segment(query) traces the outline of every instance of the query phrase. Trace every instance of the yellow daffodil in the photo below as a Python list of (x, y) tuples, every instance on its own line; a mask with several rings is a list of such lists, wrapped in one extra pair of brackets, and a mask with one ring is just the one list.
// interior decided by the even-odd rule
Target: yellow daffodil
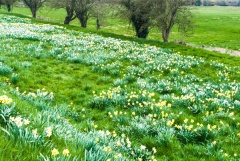
[(51, 127), (47, 127), (45, 130), (47, 137), (51, 137), (52, 135), (52, 128)]
[(32, 134), (37, 135), (37, 129), (33, 129), (35, 130), (32, 130)]
[(54, 148), (52, 151), (52, 155), (55, 156), (59, 154), (59, 151), (58, 150)]
[(97, 138), (96, 137), (95, 142), (99, 142), (99, 138)]
[(12, 99), (8, 97), (5, 95), (1, 96), (0, 97), (0, 103), (4, 104), (8, 104), (12, 103)]
[(64, 149), (62, 153), (64, 156), (69, 156), (69, 152), (70, 153), (68, 149)]

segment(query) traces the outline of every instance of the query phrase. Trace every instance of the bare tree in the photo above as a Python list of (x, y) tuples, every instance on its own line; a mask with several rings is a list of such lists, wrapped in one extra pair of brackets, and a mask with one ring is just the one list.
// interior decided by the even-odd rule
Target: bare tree
[[(184, 25), (190, 25), (186, 23), (183, 22), (187, 19), (190, 23), (189, 18), (191, 18), (191, 15), (183, 14), (184, 12), (188, 12), (190, 13), (187, 7), (186, 8), (186, 4), (189, 4), (189, 0), (153, 0), (154, 2), (153, 6), (154, 6), (153, 11), (152, 9), (153, 17), (156, 21), (156, 23), (157, 27), (161, 29), (162, 37), (162, 38), (164, 42), (168, 42), (168, 41), (170, 34), (171, 31), (173, 27), (177, 22), (181, 24), (182, 25), (181, 28), (185, 30), (187, 29)], [(183, 19), (180, 21), (176, 21), (178, 16), (179, 15), (185, 16), (185, 19)]]
[(76, 0), (67, 0), (66, 3), (65, 9), (67, 13), (67, 16), (65, 17), (64, 24), (70, 24), (70, 22), (74, 20), (76, 17), (75, 13), (74, 13), (76, 2)]
[(197, 6), (201, 6), (202, 4), (202, 0), (196, 0), (195, 5)]
[(126, 15), (128, 15), (127, 17), (132, 25), (133, 25), (135, 29), (136, 35), (139, 38), (146, 38), (149, 32), (150, 20), (150, 14), (151, 10), (150, 9), (152, 4), (150, 0), (146, 1), (147, 0), (120, 0), (120, 4), (121, 4), (126, 8), (127, 12), (127, 14), (123, 13)]
[(81, 27), (86, 28), (87, 26), (87, 22), (89, 18), (91, 9), (92, 9), (96, 0), (76, 0), (75, 10), (76, 16), (79, 20), (81, 25)]
[(211, 1), (209, 0), (203, 0), (203, 6), (211, 6)]
[(32, 15), (32, 17), (36, 18), (36, 14), (38, 9), (42, 7), (43, 5), (47, 0), (23, 0), (24, 4), (28, 7), (30, 8)]
[(75, 9), (76, 4), (76, 0), (49, 0), (49, 3), (50, 7), (57, 9), (61, 8), (65, 9), (67, 14), (64, 21), (64, 24), (70, 24), (70, 22), (76, 18)]
[(94, 3), (98, 0), (50, 0), (50, 3), (51, 7), (56, 8), (63, 8), (66, 10), (67, 16), (65, 17), (64, 24), (68, 24), (73, 20), (76, 18), (78, 18), (81, 24), (81, 28), (82, 27), (86, 28), (87, 26), (87, 22), (89, 18), (91, 11), (96, 3)]
[(112, 8), (111, 4), (110, 6), (109, 3), (109, 2), (105, 0), (96, 0), (94, 4), (94, 5), (91, 10), (91, 15), (89, 16), (96, 18), (96, 28), (97, 30), (100, 29), (101, 26), (104, 22), (106, 16)]
[(0, 0), (0, 4), (5, 5), (6, 5), (8, 11), (9, 13), (12, 9), (13, 4), (18, 0)]

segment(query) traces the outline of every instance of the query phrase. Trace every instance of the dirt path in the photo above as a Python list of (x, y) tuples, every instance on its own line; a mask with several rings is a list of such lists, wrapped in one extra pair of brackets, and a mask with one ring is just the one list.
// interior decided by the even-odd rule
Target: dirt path
[(201, 47), (194, 44), (185, 44), (188, 46), (197, 47), (195, 48), (200, 48), (211, 51), (220, 53), (224, 54), (228, 54), (234, 56), (239, 56), (240, 58), (240, 51), (238, 50), (233, 50), (224, 48), (216, 47), (209, 47), (202, 45)]
[(218, 47), (205, 47), (204, 49), (211, 51), (212, 51), (220, 53), (227, 54), (235, 56), (240, 56), (240, 51), (227, 49)]

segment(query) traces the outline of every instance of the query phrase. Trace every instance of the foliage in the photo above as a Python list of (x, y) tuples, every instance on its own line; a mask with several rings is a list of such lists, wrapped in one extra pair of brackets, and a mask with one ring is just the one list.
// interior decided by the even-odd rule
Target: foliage
[[(136, 35), (139, 38), (146, 38), (149, 32), (150, 22), (150, 16), (151, 10), (148, 9), (151, 8), (151, 4), (152, 5), (151, 1), (145, 1), (127, 0), (123, 0), (119, 2), (127, 9), (128, 13), (127, 15), (129, 15), (128, 18), (130, 22), (131, 23), (132, 23), (135, 29)], [(126, 14), (125, 12), (124, 14)]]
[(0, 0), (0, 8), (2, 4), (3, 5), (6, 5), (7, 9), (8, 13), (9, 12), (12, 10), (13, 4), (18, 0)]
[(178, 22), (180, 25), (180, 29), (185, 32), (189, 25), (191, 26), (193, 24), (191, 23), (192, 15), (188, 13), (191, 13), (189, 7), (185, 7), (186, 5), (189, 1), (187, 0), (181, 0), (177, 1), (173, 0), (154, 0), (153, 11), (153, 16), (156, 20), (156, 24), (159, 29), (161, 30), (162, 36), (164, 42), (168, 42), (169, 36), (171, 31), (173, 27), (176, 22), (176, 17), (184, 17)]
[(94, 7), (96, 4), (97, 6), (97, 1), (95, 0), (72, 0), (68, 1), (60, 0), (51, 0), (50, 2), (50, 6), (56, 8), (65, 8), (66, 12), (67, 12), (67, 16), (65, 17), (64, 24), (68, 24), (73, 20), (76, 18), (80, 21), (81, 27), (86, 28), (87, 26), (87, 22), (90, 15), (91, 11)]
[(32, 16), (34, 18), (36, 18), (36, 13), (38, 9), (39, 11), (39, 7), (40, 9), (47, 0), (23, 0), (24, 4), (31, 10)]

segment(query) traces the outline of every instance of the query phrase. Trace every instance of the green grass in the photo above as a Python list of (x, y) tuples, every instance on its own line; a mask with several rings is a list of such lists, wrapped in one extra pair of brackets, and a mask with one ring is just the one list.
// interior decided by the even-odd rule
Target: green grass
[[(240, 24), (240, 12), (239, 7), (223, 7), (215, 6), (213, 7), (197, 7), (193, 9), (194, 14), (195, 24), (194, 33), (188, 37), (184, 36), (177, 32), (177, 28), (174, 28), (172, 34), (171, 32), (170, 41), (184, 41), (199, 46), (203, 45), (207, 46), (227, 48), (228, 49), (239, 50), (240, 38), (239, 34), (240, 30), (239, 28)], [(110, 13), (107, 17), (103, 22), (100, 32), (114, 33), (114, 34), (130, 36), (131, 37), (135, 35), (133, 29), (126, 20), (121, 20), (114, 16)], [(39, 10), (37, 14), (40, 18), (45, 20), (62, 24), (66, 14), (63, 9), (54, 9), (44, 8)], [(158, 40), (162, 41), (161, 36), (157, 29), (152, 29), (148, 37), (149, 40)], [(94, 17), (90, 17), (88, 24), (88, 29), (94, 32), (99, 32), (96, 29), (96, 21)], [(13, 13), (20, 13), (24, 15), (31, 16), (29, 9), (23, 8), (14, 7)], [(75, 26), (81, 26), (77, 19), (70, 23)]]
[(197, 15), (196, 16), (196, 26), (194, 34), (190, 38), (186, 38), (186, 40), (185, 41), (199, 45), (203, 44), (207, 46), (213, 46), (232, 49), (237, 50), (239, 50), (240, 38), (239, 34), (240, 30), (239, 26), (240, 24), (240, 12), (239, 7), (219, 7), (216, 6), (212, 7), (197, 7), (196, 10)]
[[(240, 103), (239, 90), (240, 84), (239, 70), (240, 58), (179, 45), (172, 43), (162, 43), (156, 40), (146, 40), (90, 29), (81, 29), (75, 26), (63, 26), (67, 29), (57, 26), (47, 25), (46, 21), (22, 19), (18, 17), (11, 17), (1, 14), (0, 18), (1, 22), (0, 27), (5, 26), (1, 34), (0, 61), (2, 66), (12, 68), (7, 74), (0, 74), (0, 96), (5, 95), (13, 99), (14, 103), (5, 105), (0, 102), (0, 126), (6, 130), (0, 130), (0, 152), (1, 160), (39, 160), (40, 153), (46, 158), (54, 159), (51, 152), (55, 147), (61, 154), (64, 149), (68, 148), (72, 156), (69, 160), (89, 158), (87, 160), (113, 160), (120, 153), (124, 156), (117, 160), (136, 160), (140, 157), (149, 161), (152, 155), (158, 160), (239, 160), (239, 116)], [(9, 113), (14, 117), (20, 116), (31, 121), (28, 126), (16, 127), (10, 120)], [(50, 138), (46, 136), (46, 127), (51, 127), (54, 133)], [(33, 138), (32, 130), (38, 129), (38, 134), (43, 140), (39, 138)], [(105, 37), (88, 34), (88, 32), (97, 33)], [(46, 91), (54, 93), (54, 99), (49, 95)], [(128, 145), (127, 136), (131, 142), (131, 149)], [(172, 49), (182, 54), (174, 53), (168, 49)], [(9, 110), (15, 105), (15, 111)], [(22, 130), (31, 133), (26, 135)], [(158, 150), (154, 153), (153, 146)], [(55, 159), (60, 160), (60, 154)], [(18, 79), (14, 80), (17, 74)], [(163, 49), (157, 47), (170, 48)], [(118, 39), (108, 38), (113, 37)]]
[[(230, 65), (236, 65), (240, 64), (240, 62), (238, 58), (224, 54), (216, 54), (216, 52), (213, 52), (202, 49), (197, 49), (193, 47), (188, 47), (170, 42), (171, 43), (164, 43), (156, 37), (160, 37), (159, 33), (151, 32), (149, 37), (147, 40), (143, 39), (139, 39), (133, 36), (134, 34), (133, 30), (129, 26), (123, 29), (119, 28), (115, 25), (119, 23), (122, 25), (127, 23), (115, 18), (107, 19), (107, 23), (109, 20), (113, 27), (105, 25), (101, 30), (95, 30), (95, 20), (90, 18), (88, 25), (89, 27), (85, 29), (78, 27), (80, 23), (76, 20), (73, 21), (71, 25), (63, 26), (69, 29), (84, 32), (91, 33), (95, 33), (107, 37), (111, 37), (118, 38), (124, 40), (135, 41), (139, 43), (145, 44), (149, 44), (155, 46), (163, 48), (168, 48), (184, 55), (193, 55), (213, 60), (217, 59), (221, 63), (226, 63)], [(199, 30), (199, 33), (196, 31), (192, 37), (184, 38), (184, 41), (192, 43), (198, 45), (207, 44), (207, 41), (211, 40), (213, 42), (219, 47), (225, 47), (231, 49), (237, 49), (239, 43), (232, 43), (233, 42), (239, 42), (239, 34), (233, 34), (226, 29), (224, 25), (234, 28), (238, 29), (238, 25), (230, 25), (233, 24), (238, 23), (238, 21), (230, 22), (231, 18), (224, 21), (218, 21), (219, 25), (216, 31), (210, 29), (218, 26), (214, 24), (208, 25), (209, 21), (204, 20), (207, 18), (216, 18), (216, 12), (218, 15), (218, 17), (230, 16), (234, 15), (235, 17), (239, 17), (239, 12), (238, 7), (197, 7), (196, 9), (198, 14), (197, 23), (201, 23), (204, 27), (197, 25), (195, 30)], [(34, 22), (41, 23), (47, 23), (61, 25), (63, 24), (62, 20), (64, 19), (65, 13), (62, 9), (58, 10), (50, 9), (40, 9), (38, 15), (46, 20), (33, 19)], [(21, 8), (15, 7), (13, 11), (17, 16), (23, 17), (31, 15), (28, 8)], [(174, 32), (172, 35), (173, 39), (169, 38), (172, 40), (182, 40), (183, 38), (178, 33)], [(214, 41), (209, 38), (211, 32), (214, 32)], [(225, 39), (224, 35), (227, 36), (231, 36), (231, 39)], [(0, 9), (0, 13), (1, 12), (6, 14), (6, 11)], [(226, 44), (219, 41), (224, 41), (227, 40)], [(222, 35), (217, 32), (224, 32)], [(151, 34), (155, 35), (152, 39)], [(222, 36), (220, 37), (222, 38), (216, 39), (215, 38)], [(206, 31), (210, 34), (205, 34)], [(126, 30), (128, 35), (126, 37)], [(234, 44), (236, 44), (232, 47), (230, 47)], [(18, 15), (17, 13), (22, 13)], [(194, 35), (199, 35), (195, 37)], [(113, 30), (117, 29), (118, 31)], [(176, 34), (176, 36), (173, 35)]]

